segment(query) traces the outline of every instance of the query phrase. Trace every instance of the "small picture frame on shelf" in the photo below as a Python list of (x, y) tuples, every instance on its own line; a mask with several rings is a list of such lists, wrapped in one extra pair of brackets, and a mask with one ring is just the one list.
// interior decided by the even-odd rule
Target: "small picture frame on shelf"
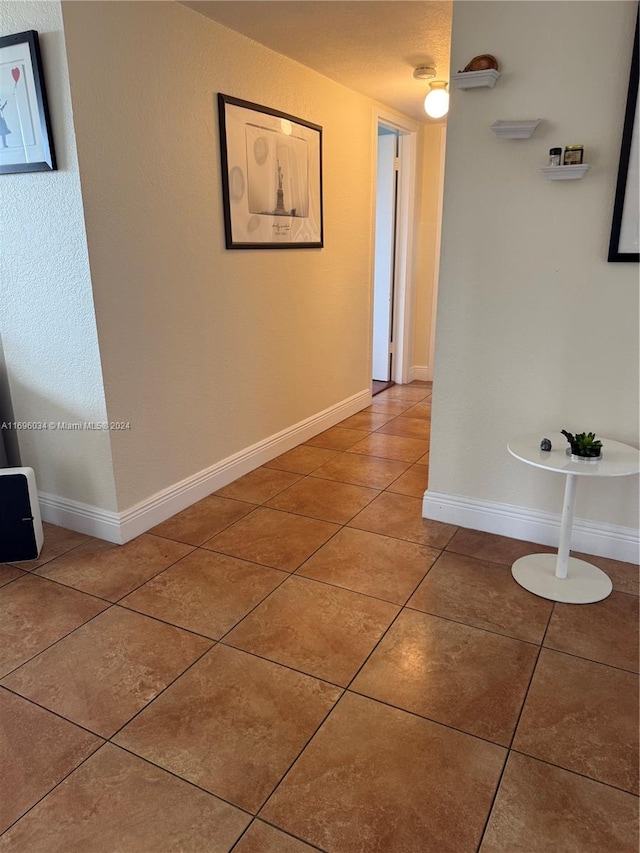
[(57, 170), (38, 36), (36, 31), (31, 31), (0, 37), (0, 174)]
[(564, 152), (563, 165), (582, 165), (584, 158), (584, 147), (581, 145), (569, 145), (565, 147)]

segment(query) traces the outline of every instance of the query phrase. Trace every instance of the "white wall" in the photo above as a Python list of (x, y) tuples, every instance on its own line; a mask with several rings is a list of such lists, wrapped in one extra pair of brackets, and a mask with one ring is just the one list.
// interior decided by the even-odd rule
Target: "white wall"
[[(606, 262), (637, 2), (455, 2), (453, 19), (452, 70), (457, 70), (481, 51), (496, 55), (503, 74), (493, 90), (453, 91), (448, 121), (444, 213), (438, 313), (429, 492), (550, 512), (560, 512), (563, 478), (521, 465), (506, 452), (507, 439), (520, 433), (592, 430), (603, 436), (638, 446), (638, 265)], [(581, 482), (576, 512), (579, 517), (604, 525), (638, 528), (638, 479)], [(540, 171), (551, 147), (583, 142), (591, 170), (582, 181), (548, 182)], [(499, 140), (488, 128), (496, 119), (544, 119), (530, 141)]]
[[(22, 422), (104, 422), (106, 414), (90, 279), (60, 5), (56, 2), (3, 2), (0, 15), (0, 32), (10, 34), (32, 29), (39, 32), (58, 166), (57, 172), (2, 175), (2, 212), (0, 216), (0, 329), (15, 419)], [(114, 479), (108, 433), (92, 431), (73, 432), (33, 430), (18, 433), (22, 464), (34, 468), (39, 489), (61, 500), (115, 509)], [(44, 506), (44, 518), (51, 517)]]

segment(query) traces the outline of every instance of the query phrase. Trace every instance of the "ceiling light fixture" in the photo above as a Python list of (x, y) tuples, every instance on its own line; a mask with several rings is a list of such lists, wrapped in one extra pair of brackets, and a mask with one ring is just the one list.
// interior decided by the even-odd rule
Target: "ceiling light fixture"
[(433, 79), (436, 75), (436, 69), (431, 66), (422, 65), (415, 68), (413, 75), (414, 79), (421, 80)]
[(441, 118), (447, 114), (449, 107), (449, 94), (447, 90), (447, 83), (444, 81), (434, 81), (429, 84), (431, 90), (427, 95), (424, 102), (424, 107), (426, 114), (433, 118)]

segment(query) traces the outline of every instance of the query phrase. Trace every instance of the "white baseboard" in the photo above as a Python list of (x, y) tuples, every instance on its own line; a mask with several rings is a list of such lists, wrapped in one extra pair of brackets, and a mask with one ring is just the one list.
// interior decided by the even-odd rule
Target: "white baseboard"
[(409, 368), (409, 372), (408, 383), (415, 380), (426, 381), (433, 381), (432, 368), (428, 366), (413, 366)]
[[(472, 529), (551, 546), (558, 547), (560, 527), (560, 515), (510, 505), (435, 492), (428, 490), (424, 493), (422, 516), (426, 518)], [(638, 563), (640, 552), (640, 537), (637, 529), (576, 518), (573, 526), (571, 547), (573, 551), (634, 563)]]
[(40, 491), (38, 497), (42, 520), (49, 523), (115, 543), (121, 544), (121, 519), (118, 513)]
[(366, 389), (282, 431), (238, 452), (191, 476), (153, 495), (121, 513), (112, 512), (71, 500), (39, 492), (42, 520), (118, 544), (125, 543), (252, 470), (315, 436), (371, 404), (371, 389)]

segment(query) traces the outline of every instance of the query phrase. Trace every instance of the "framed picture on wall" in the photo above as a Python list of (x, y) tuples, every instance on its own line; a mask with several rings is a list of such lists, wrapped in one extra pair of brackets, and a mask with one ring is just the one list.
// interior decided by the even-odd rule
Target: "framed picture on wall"
[(608, 259), (614, 262), (640, 262), (640, 179), (639, 116), (639, 23), (637, 19), (623, 132)]
[(27, 31), (0, 38), (0, 173), (13, 173), (43, 171), (51, 171), (57, 169), (51, 132), (50, 121), (37, 31)]
[(219, 93), (218, 98), (226, 249), (288, 249), (319, 248), (323, 246), (322, 172), (322, 127), (282, 112)]

